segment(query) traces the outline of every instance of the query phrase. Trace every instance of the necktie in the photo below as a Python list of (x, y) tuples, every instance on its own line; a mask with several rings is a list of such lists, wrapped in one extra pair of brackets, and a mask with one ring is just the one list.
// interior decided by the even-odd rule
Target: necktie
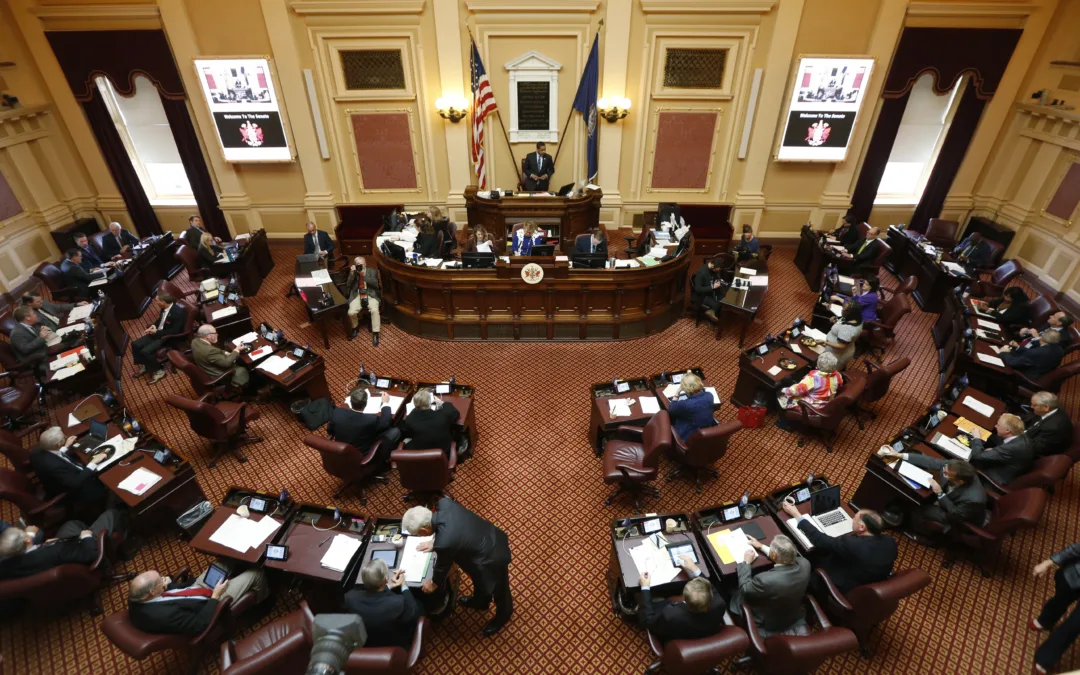
[(158, 326), (157, 325), (158, 330), (162, 330), (166, 322), (171, 306), (163, 310), (159, 319)]
[(314, 243), (314, 249), (316, 254), (321, 253), (321, 248), (319, 242), (318, 231), (312, 234), (313, 239)]
[(207, 599), (212, 596), (212, 591), (213, 590), (195, 587), (190, 588), (178, 589), (164, 592), (162, 597), (179, 597), (202, 598)]
[(857, 255), (862, 253), (863, 251), (869, 243), (870, 240), (865, 240), (861, 247), (859, 249), (857, 253)]

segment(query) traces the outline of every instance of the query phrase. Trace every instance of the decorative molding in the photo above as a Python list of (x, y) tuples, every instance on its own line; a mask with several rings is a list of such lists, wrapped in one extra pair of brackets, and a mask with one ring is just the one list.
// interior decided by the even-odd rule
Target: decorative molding
[(1031, 2), (1011, 2), (1007, 1), (995, 2), (978, 2), (962, 3), (933, 1), (935, 2), (913, 2), (908, 5), (907, 16), (928, 17), (974, 17), (983, 16), (996, 18), (1009, 17), (1026, 17), (1040, 8)]
[(646, 14), (653, 13), (680, 14), (765, 14), (773, 10), (777, 4), (777, 0), (641, 0), (641, 7)]
[(79, 5), (39, 5), (31, 9), (34, 15), (42, 19), (135, 19), (160, 18), (160, 10), (156, 4)]
[(530, 13), (534, 14), (553, 13), (568, 13), (572, 12), (587, 13), (595, 12), (599, 8), (600, 0), (547, 0), (541, 5), (536, 5), (508, 0), (467, 0), (466, 6), (469, 11), (475, 13)]
[(1080, 122), (1080, 113), (1057, 108), (1049, 106), (1038, 106), (1029, 104), (1017, 103), (1015, 107), (1020, 112), (1029, 114), (1033, 116), (1059, 119), (1067, 123), (1076, 123)]
[(294, 0), (288, 4), (297, 15), (365, 15), (388, 14), (421, 14), (424, 8), (426, 0)]
[[(559, 72), (562, 68), (561, 63), (532, 50), (504, 64), (504, 68), (509, 71), (510, 105), (510, 143), (521, 143), (544, 142), (555, 143), (559, 142), (558, 115), (558, 86)], [(520, 82), (539, 82), (548, 84), (548, 128), (541, 130), (520, 130), (518, 86)]]

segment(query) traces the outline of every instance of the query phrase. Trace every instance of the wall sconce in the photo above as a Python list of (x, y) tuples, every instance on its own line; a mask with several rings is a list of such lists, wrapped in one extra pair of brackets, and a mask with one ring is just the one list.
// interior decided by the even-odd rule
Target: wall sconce
[(597, 103), (598, 110), (601, 116), (611, 124), (626, 117), (630, 108), (631, 104), (630, 100), (624, 97), (615, 97), (610, 99), (604, 98), (599, 99)]
[(467, 115), (469, 103), (464, 97), (460, 96), (450, 96), (437, 98), (436, 105), (439, 115), (453, 123), (457, 123)]

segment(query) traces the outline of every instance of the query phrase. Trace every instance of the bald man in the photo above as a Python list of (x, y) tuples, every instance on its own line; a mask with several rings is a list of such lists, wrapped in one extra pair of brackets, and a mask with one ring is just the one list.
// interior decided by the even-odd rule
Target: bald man
[[(234, 577), (228, 578), (211, 589), (205, 582), (206, 570), (196, 579), (174, 580), (154, 570), (144, 572), (135, 577), (129, 584), (129, 617), (132, 625), (144, 632), (154, 634), (198, 635), (209, 626), (219, 600), (223, 597), (229, 597), (235, 602), (249, 592), (255, 593), (257, 605), (269, 597), (269, 588), (264, 572), (259, 569), (249, 569)], [(229, 572), (230, 564), (218, 560), (215, 564)]]

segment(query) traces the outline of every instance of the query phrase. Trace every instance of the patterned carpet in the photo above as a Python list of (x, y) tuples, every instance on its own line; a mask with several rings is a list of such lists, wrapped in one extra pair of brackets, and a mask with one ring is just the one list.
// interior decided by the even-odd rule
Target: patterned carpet
[[(385, 323), (381, 348), (373, 349), (366, 331), (352, 343), (333, 325), (326, 374), (333, 393), (340, 395), (363, 363), (382, 374), (427, 381), (453, 376), (475, 386), (479, 440), (474, 459), (461, 467), (450, 491), (455, 498), (508, 531), (515, 559), (510, 571), (516, 612), (508, 627), (492, 640), (479, 637), (487, 616), (464, 610), (432, 631), (417, 673), (447, 675), (479, 673), (640, 673), (652, 661), (642, 632), (614, 617), (604, 581), (610, 554), (607, 531), (611, 518), (628, 513), (627, 505), (604, 507), (609, 488), (600, 479), (601, 466), (588, 444), (589, 384), (681, 367), (700, 366), (723, 397), (730, 396), (736, 378), (738, 349), (733, 330), (717, 342), (708, 328), (684, 319), (663, 334), (628, 343), (446, 343), (413, 338)], [(1034, 563), (1080, 536), (1078, 482), (1073, 475), (1054, 496), (1039, 530), (1019, 535), (1004, 547), (992, 579), (984, 579), (967, 563), (941, 570), (942, 554), (901, 539), (897, 569), (920, 567), (931, 572), (933, 584), (901, 609), (873, 638), (874, 658), (866, 661), (854, 653), (829, 661), (819, 673), (1027, 673), (1039, 638), (1023, 626), (1052, 588), (1029, 574)], [(912, 362), (877, 409), (880, 417), (861, 433), (852, 421), (844, 424), (832, 455), (815, 442), (797, 449), (796, 438), (767, 423), (762, 429), (737, 433), (719, 467), (722, 476), (696, 495), (691, 481), (660, 482), (661, 498), (649, 509), (688, 512), (737, 497), (746, 489), (758, 495), (817, 471), (840, 483), (846, 499), (855, 491), (868, 453), (920, 413), (932, 397), (938, 374), (929, 329), (935, 317), (916, 310), (905, 318), (890, 358), (909, 356)], [(262, 418), (252, 426), (268, 441), (248, 448), (246, 466), (226, 457), (213, 469), (206, 468), (207, 445), (190, 431), (183, 416), (163, 403), (165, 393), (191, 394), (186, 378), (179, 373), (152, 387), (132, 379), (131, 358), (125, 362), (127, 395), (139, 419), (195, 462), (200, 483), (211, 501), (235, 485), (274, 491), (285, 486), (297, 500), (328, 504), (338, 482), (323, 473), (317, 454), (300, 443), (305, 432), (280, 402), (261, 406)], [(0, 646), (8, 673), (182, 673), (187, 665), (182, 657), (158, 655), (137, 663), (112, 646), (100, 632), (100, 618), (72, 612), (58, 618), (9, 620), (0, 625)], [(814, 297), (792, 263), (793, 249), (778, 248), (772, 259), (771, 288), (748, 341), (785, 327), (798, 313), (808, 318)], [(285, 329), (292, 339), (320, 344), (316, 327), (299, 328), (306, 318), (299, 299), (285, 299), (295, 250), (275, 246), (276, 269), (251, 304), (254, 318)], [(123, 570), (174, 570), (184, 564), (201, 571), (210, 561), (169, 532), (152, 539)], [(371, 490), (367, 507), (346, 494), (338, 505), (374, 515), (397, 516), (403, 512), (400, 483), (394, 478)], [(115, 586), (102, 591), (106, 614), (124, 608), (127, 591)], [(296, 599), (283, 591), (270, 619), (294, 607)], [(1074, 419), (1080, 415), (1074, 383), (1063, 396)], [(1063, 670), (1080, 666), (1080, 655), (1073, 649), (1062, 662)], [(126, 326), (133, 336), (153, 318), (149, 315)], [(730, 420), (736, 411), (725, 404), (718, 416)], [(216, 660), (202, 664), (204, 672), (217, 672)], [(0, 517), (11, 516), (10, 507), (0, 506)], [(672, 468), (663, 460), (661, 476)]]

